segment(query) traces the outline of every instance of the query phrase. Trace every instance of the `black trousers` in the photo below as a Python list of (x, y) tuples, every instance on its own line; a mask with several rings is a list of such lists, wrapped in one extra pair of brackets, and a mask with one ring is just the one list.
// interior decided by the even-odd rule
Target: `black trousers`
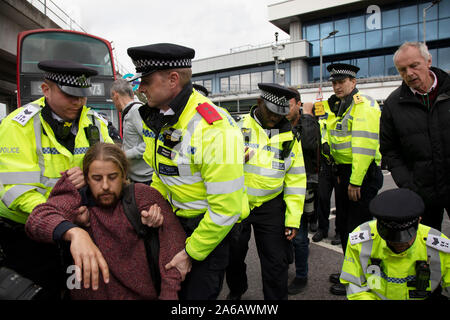
[[(336, 179), (333, 175), (331, 165), (326, 162), (327, 161), (322, 155), (321, 160), (321, 164), (319, 174), (319, 182), (317, 194), (317, 206), (318, 224), (318, 228), (326, 234), (324, 235), (328, 235), (329, 227), (330, 203), (333, 190), (336, 188)], [(335, 231), (338, 235), (338, 228), (337, 230), (339, 215), (336, 215)], [(335, 198), (335, 203), (339, 200)]]
[(40, 299), (61, 300), (65, 287), (65, 280), (67, 276), (64, 271), (61, 252), (55, 244), (38, 243), (28, 238), (24, 230), (24, 226), (2, 218), (0, 225), (0, 245), (5, 255), (5, 266), (13, 270), (22, 276), (31, 280), (43, 288), (40, 294)]
[(381, 170), (381, 168), (372, 163), (367, 172), (361, 187), (361, 199), (358, 201), (351, 201), (348, 196), (348, 188), (352, 169), (350, 165), (338, 165), (338, 171), (339, 181), (335, 190), (336, 194), (336, 202), (337, 228), (339, 231), (343, 251), (345, 255), (345, 252), (349, 234), (358, 226), (363, 223), (372, 220), (373, 217), (369, 211), (369, 202), (377, 195), (378, 191), (383, 186), (383, 176)]
[(286, 239), (284, 234), (285, 228), (285, 212), (286, 206), (281, 193), (281, 195), (252, 210), (248, 218), (238, 225), (236, 231), (233, 235), (231, 242), (231, 248), (230, 263), (226, 271), (226, 279), (228, 286), (233, 294), (243, 294), (248, 288), (245, 259), (248, 251), (248, 245), (251, 235), (251, 228), (253, 225), (254, 235), (261, 266), (264, 300), (287, 300), (288, 267), (293, 258), (293, 250), (292, 243)]
[(439, 203), (425, 203), (425, 211), (423, 215), (422, 214), (422, 219), (420, 223), (431, 227), (437, 230), (441, 231), (443, 218), (444, 214), (444, 209), (446, 210), (449, 217), (450, 217), (450, 199), (447, 198)]
[[(230, 235), (227, 235), (219, 244), (208, 256), (204, 261), (197, 261), (193, 260), (191, 271), (187, 274), (186, 278), (181, 284), (181, 289), (179, 293), (179, 300), (216, 300), (222, 289), (226, 268), (229, 262), (229, 256), (230, 252), (229, 239)], [(180, 221), (188, 237), (189, 237), (198, 225), (203, 215), (192, 219), (179, 218)]]

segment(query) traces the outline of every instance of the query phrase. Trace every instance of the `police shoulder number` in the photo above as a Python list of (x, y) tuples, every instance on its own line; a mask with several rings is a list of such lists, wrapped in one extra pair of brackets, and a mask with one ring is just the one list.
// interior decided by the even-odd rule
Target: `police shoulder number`
[(28, 122), (31, 119), (40, 111), (40, 107), (36, 105), (32, 104), (27, 104), (29, 105), (24, 106), (22, 111), (17, 114), (12, 120), (15, 121), (23, 126), (25, 126)]
[(428, 246), (447, 253), (450, 253), (450, 240), (440, 236), (428, 234), (427, 240), (426, 241), (426, 245)]
[(353, 245), (371, 240), (371, 235), (369, 231), (370, 230), (358, 230), (360, 231), (356, 231), (349, 234), (349, 240), (352, 245)]

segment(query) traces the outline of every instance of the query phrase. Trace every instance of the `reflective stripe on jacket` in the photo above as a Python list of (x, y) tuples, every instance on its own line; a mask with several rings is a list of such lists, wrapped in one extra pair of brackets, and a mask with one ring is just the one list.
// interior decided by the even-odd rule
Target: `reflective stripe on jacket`
[[(266, 132), (255, 120), (249, 113), (243, 117), (239, 124), (243, 129), (249, 131), (250, 139), (244, 143), (249, 149), (254, 151), (253, 155), (244, 167), (245, 173), (245, 184), (247, 188), (248, 196), (251, 209), (255, 208), (272, 199), (284, 192), (284, 200), (286, 204), (285, 223), (285, 227), (290, 227), (299, 228), (301, 216), (303, 212), (306, 188), (306, 175), (301, 143), (296, 139), (291, 131), (278, 133), (278, 130), (271, 130), (271, 137), (268, 136)], [(291, 145), (291, 150), (283, 156), (283, 144), (287, 145)]]
[[(366, 237), (366, 241), (351, 244), (349, 240), (340, 277), (341, 281), (347, 288), (347, 298), (353, 300), (411, 300), (410, 291), (417, 289), (407, 283), (416, 279), (416, 261), (421, 260), (425, 261), (429, 260), (430, 270), (430, 279), (427, 291), (432, 292), (441, 284), (444, 295), (450, 296), (450, 254), (439, 250), (426, 244), (427, 237), (434, 236), (446, 237), (438, 231), (427, 226), (419, 224), (416, 239), (411, 247), (398, 255), (386, 246), (386, 242), (378, 235), (375, 220), (363, 224), (355, 229), (354, 233), (350, 234), (349, 239), (354, 235), (357, 236)], [(376, 267), (372, 259), (381, 259), (380, 267)]]
[[(5, 150), (14, 150), (14, 152), (0, 152), (0, 181), (4, 187), (0, 194), (1, 198), (0, 207), (0, 216), (10, 219), (19, 223), (24, 223), (35, 206), (46, 201), (51, 190), (60, 177), (60, 173), (76, 166), (81, 168), (84, 156), (89, 147), (89, 143), (85, 133), (84, 128), (92, 124), (91, 114), (96, 117), (95, 125), (99, 128), (101, 141), (113, 143), (108, 134), (107, 124), (85, 105), (81, 112), (78, 132), (75, 139), (75, 148), (73, 154), (58, 142), (49, 124), (42, 119), (41, 108), (45, 106), (45, 97), (18, 109), (5, 118), (0, 126), (0, 145)], [(28, 113), (35, 113), (27, 118)], [(23, 118), (25, 122), (19, 123)]]
[[(368, 96), (364, 95), (360, 93), (356, 93), (353, 97), (352, 103), (340, 117), (330, 117), (327, 121), (327, 139), (330, 146), (331, 154), (337, 164), (352, 164), (352, 174), (350, 178), (350, 183), (357, 186), (361, 186), (365, 175), (370, 165), (374, 160), (378, 166), (381, 162), (381, 155), (379, 149), (379, 127), (381, 112), (377, 101)], [(329, 110), (328, 101), (323, 101), (325, 110)]]
[[(209, 254), (224, 238), (238, 220), (247, 217), (249, 212), (247, 197), (244, 184), (243, 153), (244, 147), (241, 133), (235, 122), (225, 110), (214, 105), (210, 100), (193, 90), (185, 107), (176, 123), (170, 127), (163, 127), (157, 137), (144, 122), (143, 134), (146, 145), (146, 150), (143, 157), (146, 162), (154, 168), (152, 187), (160, 191), (171, 203), (177, 216), (187, 218), (194, 218), (204, 214), (198, 226), (186, 242), (186, 251), (193, 259), (203, 261)], [(206, 102), (217, 111), (222, 118), (209, 125), (196, 110), (197, 106)], [(170, 129), (178, 131), (177, 138), (180, 142), (172, 147), (164, 142), (164, 133)]]

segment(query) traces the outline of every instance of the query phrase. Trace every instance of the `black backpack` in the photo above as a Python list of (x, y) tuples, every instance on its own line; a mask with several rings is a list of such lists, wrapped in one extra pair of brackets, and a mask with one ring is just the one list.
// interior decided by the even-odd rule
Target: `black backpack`
[(123, 192), (122, 202), (126, 216), (132, 225), (139, 237), (143, 239), (145, 244), (146, 254), (150, 271), (151, 277), (158, 295), (159, 296), (161, 288), (161, 279), (159, 267), (159, 248), (160, 248), (158, 232), (158, 228), (149, 227), (143, 224), (141, 220), (141, 215), (136, 204), (134, 182), (124, 187)]

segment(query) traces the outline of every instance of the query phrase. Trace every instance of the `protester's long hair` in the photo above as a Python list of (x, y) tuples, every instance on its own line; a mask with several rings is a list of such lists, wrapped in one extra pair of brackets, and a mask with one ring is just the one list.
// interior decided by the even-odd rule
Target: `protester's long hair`
[(93, 161), (98, 160), (106, 161), (110, 161), (117, 165), (121, 172), (123, 177), (127, 177), (128, 168), (129, 164), (124, 152), (121, 149), (121, 148), (114, 144), (101, 142), (97, 142), (94, 146), (90, 147), (85, 156), (83, 160), (83, 173), (85, 178), (89, 177), (88, 176), (89, 168)]

